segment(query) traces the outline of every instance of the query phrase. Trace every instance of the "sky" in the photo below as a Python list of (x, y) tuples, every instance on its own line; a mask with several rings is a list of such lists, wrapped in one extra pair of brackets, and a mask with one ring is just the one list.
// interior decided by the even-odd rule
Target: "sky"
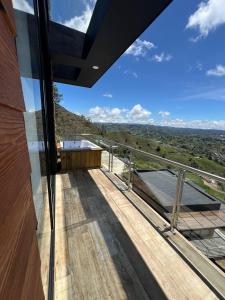
[[(63, 100), (61, 104), (69, 110), (89, 117), (92, 121), (105, 122), (121, 122), (162, 125), (179, 127), (202, 128), (225, 129), (225, 0), (174, 0), (167, 8), (130, 47), (91, 89), (61, 84), (57, 84), (59, 92), (63, 94)], [(86, 32), (96, 0), (51, 0), (51, 10), (52, 20), (84, 32)], [(32, 6), (30, 1), (20, 0), (14, 0), (14, 6), (20, 9), (32, 12)]]

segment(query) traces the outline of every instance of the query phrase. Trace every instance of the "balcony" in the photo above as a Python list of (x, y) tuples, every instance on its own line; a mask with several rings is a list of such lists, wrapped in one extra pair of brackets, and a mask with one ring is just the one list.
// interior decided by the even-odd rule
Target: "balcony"
[(171, 232), (170, 223), (136, 193), (127, 187), (118, 174), (124, 167), (124, 162), (115, 157), (110, 168), (113, 172), (107, 171), (107, 162), (112, 163), (109, 153), (106, 149), (102, 154), (102, 168), (98, 168), (67, 170), (64, 167), (62, 173), (56, 176), (55, 265), (55, 299), (188, 299), (214, 299), (225, 295), (225, 276), (223, 272), (189, 242), (176, 228)]

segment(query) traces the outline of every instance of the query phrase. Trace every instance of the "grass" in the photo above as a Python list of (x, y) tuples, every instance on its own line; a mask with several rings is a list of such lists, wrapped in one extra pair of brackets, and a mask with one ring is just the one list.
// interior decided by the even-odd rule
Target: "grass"
[[(225, 192), (219, 191), (212, 188), (207, 185), (205, 185), (203, 179), (198, 175), (193, 173), (187, 172), (186, 174), (186, 178), (188, 179), (204, 190), (205, 192), (221, 201), (225, 203)], [(154, 162), (144, 161), (146, 160), (135, 158), (137, 159), (134, 159), (135, 166), (140, 169), (146, 169), (155, 170), (164, 168), (168, 168), (168, 166), (164, 165), (164, 166), (158, 163)]]
[(212, 196), (213, 196), (218, 199), (225, 203), (225, 192), (222, 192), (215, 190), (204, 184), (203, 179), (199, 176), (193, 173), (188, 173), (186, 174), (186, 178), (187, 178), (200, 187), (207, 193)]

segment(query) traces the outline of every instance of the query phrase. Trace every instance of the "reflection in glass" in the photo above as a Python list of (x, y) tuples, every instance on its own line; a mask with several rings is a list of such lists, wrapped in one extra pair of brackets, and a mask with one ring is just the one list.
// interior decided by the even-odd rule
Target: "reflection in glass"
[[(17, 51), (21, 77), (22, 87), (25, 105), (25, 109), (24, 116), (27, 142), (31, 167), (31, 178), (33, 198), (38, 225), (37, 230), (37, 234), (41, 263), (41, 272), (44, 291), (46, 298), (48, 294), (49, 268), (50, 246), (51, 229), (50, 222), (49, 199), (47, 184), (45, 148), (43, 129), (42, 106), (40, 88), (40, 81), (34, 78), (40, 78), (37, 75), (38, 57), (31, 45), (31, 39), (32, 37), (32, 44), (37, 36), (34, 32), (31, 36), (29, 30), (28, 19), (26, 14), (17, 11), (15, 15), (17, 31)], [(21, 10), (26, 10), (32, 8), (31, 3), (26, 1), (19, 1), (20, 5), (15, 0), (14, 3), (15, 7)], [(34, 65), (36, 66), (35, 73), (33, 69)], [(24, 73), (26, 77), (22, 77)]]
[(31, 0), (15, 0), (11, 1), (13, 2), (13, 7), (16, 9), (26, 12), (30, 14), (34, 14), (33, 3), (33, 1)]
[(96, 0), (89, 0), (85, 1), (81, 0), (73, 1), (67, 0), (63, 1), (59, 0), (51, 0), (50, 2), (51, 16), (52, 20), (63, 25), (74, 29), (82, 32), (86, 33), (87, 30), (91, 19), (96, 2)]

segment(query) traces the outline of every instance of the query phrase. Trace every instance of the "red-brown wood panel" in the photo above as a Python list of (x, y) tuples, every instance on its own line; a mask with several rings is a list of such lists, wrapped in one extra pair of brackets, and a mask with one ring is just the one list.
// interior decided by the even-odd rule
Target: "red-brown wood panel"
[(9, 27), (10, 27), (12, 34), (14, 35), (16, 34), (15, 29), (15, 25), (13, 12), (13, 8), (11, 4), (11, 0), (0, 0), (0, 4), (1, 3), (4, 10), (5, 16), (7, 22)]
[(17, 60), (16, 53), (14, 35), (12, 28), (12, 23), (13, 13), (11, 0), (4, 0), (5, 11), (0, 10), (0, 299), (44, 299), (40, 270), (40, 260), (37, 243), (36, 230), (37, 223), (32, 196), (32, 191), (30, 177), (31, 171), (26, 139), (24, 120), (23, 116), (24, 106)]
[(35, 259), (38, 257), (38, 247), (37, 243), (36, 234), (33, 238), (32, 246), (31, 251), (29, 256), (28, 267), (27, 267), (25, 279), (22, 292), (21, 295), (21, 299), (25, 299), (40, 300), (44, 299), (44, 296), (42, 299), (40, 291), (42, 290), (42, 284), (40, 274), (35, 271), (40, 268), (41, 263), (39, 259)]
[[(11, 254), (9, 262), (7, 266), (0, 294), (0, 299), (21, 299), (21, 295), (24, 285), (26, 275), (26, 271), (29, 267), (28, 263), (29, 259), (29, 255), (31, 251), (33, 238), (35, 234), (36, 221), (35, 220), (34, 210), (31, 200), (29, 205), (23, 218), (21, 223), (16, 225), (20, 228), (15, 236), (16, 241), (15, 246)], [(28, 286), (24, 287), (29, 291), (29, 284), (32, 288), (33, 282), (29, 282)], [(40, 268), (38, 273), (36, 274), (40, 274)]]
[(20, 112), (12, 109), (5, 106), (0, 106), (0, 189), (1, 193), (0, 197), (4, 197), (1, 202), (0, 217), (0, 226), (4, 219), (8, 214), (14, 204), (15, 199), (15, 195), (18, 195), (28, 178), (30, 178), (30, 166), (25, 133), (24, 124), (23, 114)]
[(30, 184), (28, 180), (22, 188), (19, 194), (15, 198), (14, 204), (11, 208), (11, 212), (5, 217), (3, 222), (0, 227), (0, 238), (1, 242), (0, 251), (0, 279), (1, 277), (0, 286), (0, 291), (7, 277), (7, 272), (13, 258), (13, 254), (15, 250), (17, 243), (17, 238), (20, 232), (22, 224), (28, 209), (32, 200), (30, 190)]
[(15, 40), (6, 21), (5, 17), (5, 13), (0, 9), (0, 85), (1, 83), (0, 92), (0, 103), (14, 108), (17, 110), (24, 111), (24, 103), (22, 95), (20, 78), (17, 60), (16, 53), (15, 44)]

